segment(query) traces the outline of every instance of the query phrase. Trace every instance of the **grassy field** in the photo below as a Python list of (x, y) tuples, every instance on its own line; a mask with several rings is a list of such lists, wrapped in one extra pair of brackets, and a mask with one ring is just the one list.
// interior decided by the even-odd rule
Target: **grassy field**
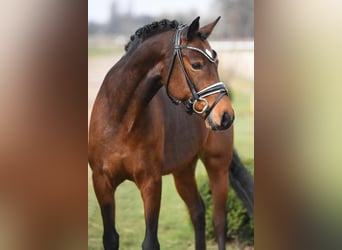
[[(159, 239), (162, 250), (186, 249), (194, 249), (193, 240), (194, 242), (193, 231), (185, 205), (178, 195), (174, 185), (172, 176), (165, 176), (163, 179), (163, 187), (159, 226)], [(120, 249), (127, 250), (132, 250), (141, 249), (141, 244), (143, 240), (145, 228), (143, 206), (140, 194), (134, 183), (126, 181), (118, 187), (115, 197), (117, 206), (116, 213), (116, 224), (118, 232), (120, 235)], [(229, 79), (221, 79), (226, 82), (229, 82), (233, 89), (234, 98), (233, 105), (236, 113), (235, 128), (235, 146), (242, 159), (254, 159), (254, 124), (253, 95), (254, 83), (241, 77), (236, 76)], [(100, 212), (93, 189), (91, 181), (91, 174), (89, 169), (88, 196), (88, 249), (95, 250), (102, 249), (102, 224)], [(88, 59), (93, 61), (109, 51), (92, 49)], [(215, 242), (209, 241), (207, 244), (207, 250), (217, 249)], [(198, 174), (203, 174), (204, 170), (200, 162), (197, 171)], [(239, 249), (235, 246), (228, 246), (228, 250)]]

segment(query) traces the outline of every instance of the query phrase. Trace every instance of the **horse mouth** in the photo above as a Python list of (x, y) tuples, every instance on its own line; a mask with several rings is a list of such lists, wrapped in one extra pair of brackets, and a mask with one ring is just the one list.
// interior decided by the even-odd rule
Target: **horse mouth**
[(219, 130), (217, 125), (213, 120), (211, 115), (209, 115), (205, 121), (206, 127), (215, 131), (218, 130)]
[(209, 115), (205, 121), (206, 127), (210, 129), (215, 131), (224, 130), (230, 128), (233, 123), (235, 118), (234, 113), (233, 116), (229, 116), (229, 114), (228, 113), (224, 113), (221, 120), (221, 124), (217, 124), (214, 120), (211, 114), (209, 114)]

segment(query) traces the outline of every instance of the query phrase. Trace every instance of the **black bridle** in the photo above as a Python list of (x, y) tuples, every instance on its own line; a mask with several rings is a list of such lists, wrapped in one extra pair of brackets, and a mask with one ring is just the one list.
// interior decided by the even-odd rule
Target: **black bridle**
[[(181, 45), (181, 34), (183, 30), (188, 26), (184, 25), (179, 25), (177, 28), (174, 39), (174, 51), (171, 63), (168, 72), (166, 80), (166, 91), (168, 96), (174, 104), (178, 104), (182, 102), (169, 94), (169, 82), (174, 64), (176, 56), (178, 58), (181, 68), (186, 79), (187, 84), (192, 94), (192, 96), (187, 102), (185, 106), (186, 108), (186, 112), (190, 114), (194, 112), (200, 114), (205, 113), (205, 119), (206, 119), (217, 103), (221, 100), (224, 95), (228, 95), (228, 91), (225, 86), (223, 82), (218, 82), (211, 85), (197, 92), (194, 85), (191, 81), (189, 76), (185, 68), (184, 63), (182, 56), (181, 49), (189, 49), (200, 53), (206, 57), (211, 63), (215, 63), (217, 60), (217, 55), (214, 50), (214, 56), (212, 56), (200, 49), (192, 46)], [(204, 98), (217, 93), (221, 93), (217, 97), (213, 104), (209, 107), (207, 100)], [(195, 106), (197, 102), (204, 102), (204, 106), (202, 110), (197, 110)]]

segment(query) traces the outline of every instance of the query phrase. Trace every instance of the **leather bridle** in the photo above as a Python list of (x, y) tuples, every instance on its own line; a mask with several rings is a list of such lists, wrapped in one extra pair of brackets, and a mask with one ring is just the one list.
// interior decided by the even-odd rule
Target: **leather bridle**
[[(191, 92), (192, 96), (185, 105), (187, 113), (191, 114), (194, 112), (198, 114), (205, 113), (205, 119), (206, 119), (217, 103), (221, 100), (224, 95), (228, 95), (228, 91), (225, 86), (223, 82), (218, 82), (211, 85), (197, 92), (194, 85), (191, 81), (189, 76), (185, 68), (184, 63), (182, 56), (181, 49), (189, 49), (200, 53), (206, 57), (211, 63), (215, 63), (217, 60), (217, 55), (214, 50), (214, 56), (212, 56), (200, 49), (192, 46), (181, 45), (181, 34), (183, 30), (188, 26), (181, 24), (177, 28), (174, 38), (174, 51), (171, 63), (168, 70), (166, 81), (166, 91), (168, 96), (174, 104), (178, 104), (182, 102), (181, 101), (172, 96), (169, 92), (169, 82), (174, 65), (176, 57), (178, 58), (181, 68), (186, 79), (187, 84)], [(210, 107), (205, 97), (219, 93), (221, 93), (216, 97), (216, 99)], [(200, 110), (196, 109), (196, 102), (204, 102), (204, 107)]]

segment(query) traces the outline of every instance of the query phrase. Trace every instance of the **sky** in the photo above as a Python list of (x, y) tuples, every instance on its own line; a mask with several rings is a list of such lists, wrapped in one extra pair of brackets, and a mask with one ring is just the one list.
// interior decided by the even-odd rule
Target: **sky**
[(157, 15), (166, 14), (173, 15), (171, 14), (181, 13), (185, 14), (190, 12), (194, 10), (201, 16), (206, 16), (210, 15), (211, 4), (216, 0), (88, 0), (88, 21), (93, 21), (103, 23), (107, 21), (109, 17), (109, 13), (110, 7), (113, 1), (115, 1), (117, 5), (119, 13), (128, 13), (129, 11), (134, 15), (150, 15), (152, 16)]

